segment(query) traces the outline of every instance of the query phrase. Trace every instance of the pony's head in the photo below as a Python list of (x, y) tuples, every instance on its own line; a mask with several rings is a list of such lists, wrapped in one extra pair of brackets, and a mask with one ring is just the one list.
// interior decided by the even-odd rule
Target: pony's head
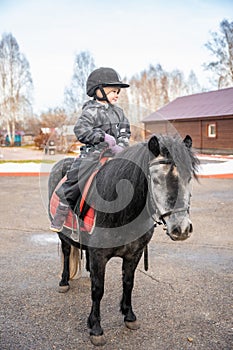
[(149, 184), (150, 203), (153, 209), (155, 220), (166, 225), (167, 233), (172, 240), (184, 240), (188, 238), (193, 231), (193, 227), (189, 215), (189, 210), (191, 194), (191, 186), (192, 178), (197, 176), (195, 172), (198, 161), (191, 150), (192, 146), (192, 138), (188, 135), (183, 140), (178, 137), (162, 136), (152, 136), (148, 143), (148, 147), (150, 152), (149, 169)]

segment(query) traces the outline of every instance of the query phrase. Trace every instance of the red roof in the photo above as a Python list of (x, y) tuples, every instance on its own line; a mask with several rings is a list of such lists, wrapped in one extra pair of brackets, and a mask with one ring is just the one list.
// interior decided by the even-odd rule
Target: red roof
[(142, 122), (150, 122), (162, 120), (186, 119), (206, 117), (223, 116), (233, 115), (233, 88), (227, 88), (220, 90), (200, 93), (181, 97), (177, 98), (173, 101), (169, 103), (143, 119)]

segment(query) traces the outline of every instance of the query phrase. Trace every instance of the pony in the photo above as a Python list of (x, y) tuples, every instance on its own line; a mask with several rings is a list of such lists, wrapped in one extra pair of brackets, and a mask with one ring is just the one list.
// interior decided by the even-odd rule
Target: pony
[[(189, 213), (191, 193), (191, 185), (192, 179), (197, 177), (196, 172), (198, 160), (192, 149), (192, 138), (188, 135), (182, 140), (180, 136), (158, 135), (153, 135), (149, 140), (129, 147), (104, 164), (97, 173), (85, 202), (88, 208), (93, 207), (95, 211), (95, 225), (91, 233), (81, 232), (78, 241), (72, 239), (72, 235), (64, 229), (58, 233), (64, 258), (62, 278), (59, 284), (62, 291), (67, 291), (69, 287), (69, 280), (73, 277), (70, 273), (71, 256), (78, 261), (77, 255), (71, 255), (71, 247), (85, 250), (86, 256), (86, 269), (90, 272), (92, 305), (88, 320), (88, 326), (90, 330), (90, 339), (93, 345), (104, 345), (106, 341), (103, 330), (101, 326), (100, 305), (104, 292), (104, 283), (106, 264), (113, 257), (122, 257), (122, 277), (123, 291), (119, 309), (123, 314), (126, 327), (133, 330), (137, 330), (140, 326), (132, 307), (132, 293), (136, 268), (151, 239), (157, 224), (163, 224), (169, 237), (174, 241), (185, 240), (192, 234), (193, 228)], [(73, 162), (73, 158), (67, 158), (55, 164), (49, 176), (49, 201), (57, 184), (66, 173)]]

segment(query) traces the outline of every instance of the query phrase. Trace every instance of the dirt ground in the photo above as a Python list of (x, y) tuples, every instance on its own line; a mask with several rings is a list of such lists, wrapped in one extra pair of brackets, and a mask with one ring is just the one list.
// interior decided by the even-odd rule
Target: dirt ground
[[(232, 226), (233, 204), (233, 180), (215, 179), (201, 179), (200, 184), (194, 183), (191, 212), (195, 233), (185, 242), (172, 242), (165, 234), (161, 228), (156, 229), (149, 247), (149, 270), (145, 273), (142, 261), (137, 271), (133, 299), (134, 310), (141, 323), (141, 328), (136, 331), (125, 329), (123, 318), (119, 311), (119, 303), (121, 296), (121, 261), (117, 258), (110, 261), (107, 269), (105, 293), (101, 306), (102, 324), (108, 342), (102, 350), (127, 350), (132, 349), (175, 350), (192, 349), (229, 350), (233, 348), (232, 297), (233, 265), (233, 230)], [(49, 231), (49, 222), (46, 211), (47, 199), (47, 176), (40, 177), (0, 177), (1, 190), (0, 213), (0, 267), (1, 279), (0, 288), (1, 296), (0, 319), (0, 350), (82, 350), (95, 348), (90, 342), (86, 322), (90, 309), (90, 281), (85, 273), (81, 278), (72, 282), (70, 291), (65, 294), (57, 293), (59, 280), (60, 266), (59, 241), (56, 234)]]

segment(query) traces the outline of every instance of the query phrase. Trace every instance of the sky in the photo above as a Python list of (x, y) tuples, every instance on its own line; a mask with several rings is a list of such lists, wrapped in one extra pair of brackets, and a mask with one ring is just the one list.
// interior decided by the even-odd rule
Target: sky
[(19, 45), (21, 51), (29, 61), (34, 87), (34, 107), (36, 112), (62, 105), (65, 87), (70, 86), (75, 55), (83, 51), (89, 51), (94, 58), (97, 67), (103, 66), (115, 68), (122, 77), (129, 78), (152, 65), (161, 64), (164, 70), (171, 71), (175, 69), (181, 70), (187, 79), (189, 72), (193, 70), (202, 86), (208, 87), (208, 74), (203, 69), (202, 64), (211, 60), (210, 52), (204, 46), (207, 41), (211, 39), (211, 32), (219, 32), (219, 24), (224, 18), (231, 22), (233, 18), (233, 0), (168, 0), (164, 1), (154, 0), (120, 0), (116, 1), (96, 0), (0, 0), (0, 40), (3, 33), (12, 33)]

